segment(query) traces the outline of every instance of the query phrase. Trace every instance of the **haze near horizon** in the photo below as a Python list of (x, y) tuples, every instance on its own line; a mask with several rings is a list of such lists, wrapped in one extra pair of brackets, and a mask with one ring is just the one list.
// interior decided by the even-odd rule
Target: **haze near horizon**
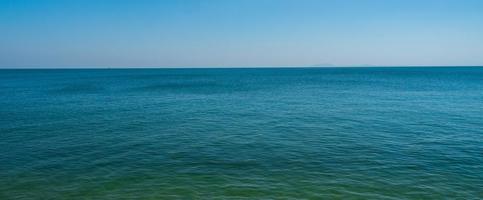
[(475, 0), (431, 0), (419, 1), (415, 0), (397, 1), (367, 0), (362, 1), (270, 0), (223, 1), (219, 0), (196, 1), (192, 0), (140, 1), (92, 1), (68, 1), (52, 0), (40, 1), (26, 0), (22, 1), (0, 0), (0, 68), (73, 67), (202, 67), (335, 66), (483, 66), (483, 2)]

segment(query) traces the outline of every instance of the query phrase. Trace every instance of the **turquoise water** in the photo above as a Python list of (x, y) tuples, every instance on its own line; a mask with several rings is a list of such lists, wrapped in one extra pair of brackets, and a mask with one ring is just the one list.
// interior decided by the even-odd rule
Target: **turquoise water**
[(0, 199), (157, 199), (194, 199), (309, 199), (332, 198), (409, 199), (441, 199), (446, 198), (483, 199), (483, 68), (324, 68), (260, 69), (202, 69), (0, 70)]

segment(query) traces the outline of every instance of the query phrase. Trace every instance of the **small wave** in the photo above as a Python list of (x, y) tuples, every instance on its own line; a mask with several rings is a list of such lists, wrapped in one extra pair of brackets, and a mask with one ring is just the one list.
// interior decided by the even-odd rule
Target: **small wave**
[(69, 85), (65, 86), (55, 89), (51, 90), (52, 93), (59, 94), (80, 94), (95, 93), (99, 92), (104, 91), (104, 88), (93, 84), (72, 84), (74, 85)]

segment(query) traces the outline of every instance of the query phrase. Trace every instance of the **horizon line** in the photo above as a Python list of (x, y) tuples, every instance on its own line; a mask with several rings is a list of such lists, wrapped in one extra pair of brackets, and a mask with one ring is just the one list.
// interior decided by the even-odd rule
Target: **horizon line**
[(483, 67), (483, 65), (352, 65), (348, 66), (342, 65), (333, 65), (329, 66), (185, 66), (187, 67), (179, 66), (141, 66), (137, 67), (131, 66), (79, 66), (67, 67), (69, 66), (61, 67), (1, 67), (0, 65), (0, 70), (25, 69), (241, 69), (245, 68), (249, 69), (266, 68), (398, 68), (403, 67), (420, 68), (443, 67)]

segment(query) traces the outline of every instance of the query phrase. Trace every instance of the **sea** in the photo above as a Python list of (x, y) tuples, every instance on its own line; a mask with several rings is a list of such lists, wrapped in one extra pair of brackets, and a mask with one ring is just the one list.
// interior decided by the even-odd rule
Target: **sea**
[(483, 67), (357, 67), (351, 68), (215, 68), (165, 69), (0, 69), (0, 199), (483, 199)]

